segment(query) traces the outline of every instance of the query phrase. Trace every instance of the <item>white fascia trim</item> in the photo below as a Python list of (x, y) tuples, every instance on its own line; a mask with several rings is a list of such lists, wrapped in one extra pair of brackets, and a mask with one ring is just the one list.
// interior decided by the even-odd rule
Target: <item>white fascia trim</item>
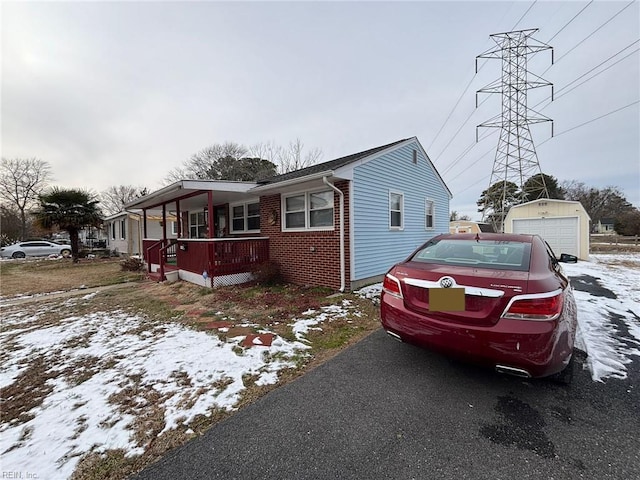
[(248, 190), (248, 193), (261, 193), (279, 189), (285, 187), (313, 180), (321, 179), (324, 177), (330, 177), (334, 174), (333, 170), (329, 170), (325, 171), (319, 172), (316, 173), (279, 182), (271, 184), (257, 186), (252, 188)]

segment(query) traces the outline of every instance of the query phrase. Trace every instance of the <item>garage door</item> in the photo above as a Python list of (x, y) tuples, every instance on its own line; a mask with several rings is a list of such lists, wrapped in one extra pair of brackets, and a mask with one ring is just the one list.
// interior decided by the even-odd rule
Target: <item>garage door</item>
[(513, 233), (533, 234), (537, 234), (543, 237), (551, 247), (557, 257), (562, 253), (566, 253), (579, 256), (579, 247), (578, 240), (579, 234), (578, 221), (577, 217), (566, 217), (561, 218), (513, 219)]

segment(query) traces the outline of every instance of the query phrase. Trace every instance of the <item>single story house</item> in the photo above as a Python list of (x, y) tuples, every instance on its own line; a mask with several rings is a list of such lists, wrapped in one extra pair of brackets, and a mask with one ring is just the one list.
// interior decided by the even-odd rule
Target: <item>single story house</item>
[[(343, 291), (381, 280), (388, 269), (434, 235), (448, 232), (450, 192), (417, 138), (412, 137), (257, 182), (238, 182), (203, 180), (182, 180), (128, 203), (125, 208), (142, 210), (143, 254), (150, 270), (163, 279), (167, 270), (177, 270), (179, 278), (205, 286), (226, 285), (250, 280), (253, 266), (268, 261), (276, 263), (286, 281), (302, 285), (325, 286)], [(153, 235), (148, 224), (151, 212), (165, 219), (160, 235)], [(170, 238), (167, 219), (170, 214), (178, 219), (175, 239)], [(174, 256), (175, 262), (167, 262), (168, 256)]]
[[(124, 256), (142, 255), (143, 247), (143, 239), (142, 210), (138, 213), (131, 211), (122, 211), (105, 218), (103, 224), (106, 235), (106, 244), (108, 249)], [(163, 233), (163, 221), (161, 216), (157, 215), (147, 215), (147, 234), (155, 238), (159, 238)], [(167, 221), (169, 226), (166, 233), (168, 239), (173, 239), (177, 238), (177, 224), (175, 216), (167, 215)]]
[(603, 234), (616, 234), (614, 225), (615, 223), (615, 218), (605, 217), (607, 218), (602, 218), (595, 223), (594, 229), (594, 233)]
[(589, 247), (590, 217), (580, 202), (554, 199), (538, 199), (511, 207), (505, 219), (504, 233), (516, 233), (539, 234), (545, 239), (557, 256), (563, 253), (575, 255), (582, 260), (587, 260), (589, 255)]
[(457, 220), (455, 221), (450, 221), (449, 228), (449, 233), (475, 233), (490, 232), (494, 232), (493, 226), (487, 223), (477, 222), (465, 220)]

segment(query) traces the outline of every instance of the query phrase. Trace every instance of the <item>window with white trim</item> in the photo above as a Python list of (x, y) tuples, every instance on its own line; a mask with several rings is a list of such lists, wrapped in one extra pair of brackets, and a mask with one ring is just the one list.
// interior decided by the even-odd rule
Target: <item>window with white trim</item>
[(316, 229), (323, 230), (332, 229), (334, 226), (334, 192), (331, 190), (313, 192), (307, 192), (283, 197), (283, 230), (311, 230)]
[(204, 211), (202, 212), (196, 212), (190, 213), (189, 218), (189, 228), (190, 238), (207, 238), (207, 233), (206, 216)]
[(171, 221), (171, 231), (172, 235), (178, 235), (178, 222), (176, 221)]
[(231, 205), (231, 233), (247, 232), (260, 230), (260, 206), (259, 202), (254, 202), (250, 203), (247, 203)]
[(126, 219), (122, 219), (124, 220), (120, 220), (120, 238), (121, 240), (125, 240), (126, 238)]
[(389, 225), (390, 229), (399, 230), (403, 229), (403, 220), (404, 194), (396, 192), (389, 192)]
[(113, 221), (110, 225), (111, 235), (111, 239), (114, 240), (116, 239), (116, 221)]
[(435, 228), (435, 216), (434, 201), (426, 198), (425, 203), (425, 227), (427, 230), (431, 230)]

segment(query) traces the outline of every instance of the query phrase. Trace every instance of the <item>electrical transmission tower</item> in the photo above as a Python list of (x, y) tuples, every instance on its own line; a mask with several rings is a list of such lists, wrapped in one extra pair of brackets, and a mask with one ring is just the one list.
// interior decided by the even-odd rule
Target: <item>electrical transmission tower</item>
[[(530, 29), (489, 35), (498, 46), (476, 57), (476, 74), (478, 70), (478, 58), (502, 59), (502, 77), (476, 92), (476, 108), (478, 104), (478, 93), (502, 93), (502, 113), (476, 127), (497, 127), (501, 129), (489, 186), (486, 192), (483, 216), (485, 220), (489, 220), (497, 232), (504, 231), (504, 219), (511, 205), (522, 203), (539, 198), (548, 198), (548, 191), (540, 167), (529, 127), (528, 125), (550, 121), (551, 119), (527, 107), (527, 90), (551, 85), (553, 101), (553, 85), (527, 70), (527, 56), (546, 50), (551, 50), (553, 64), (553, 48), (530, 37), (539, 29)], [(528, 187), (525, 192), (525, 181)]]

